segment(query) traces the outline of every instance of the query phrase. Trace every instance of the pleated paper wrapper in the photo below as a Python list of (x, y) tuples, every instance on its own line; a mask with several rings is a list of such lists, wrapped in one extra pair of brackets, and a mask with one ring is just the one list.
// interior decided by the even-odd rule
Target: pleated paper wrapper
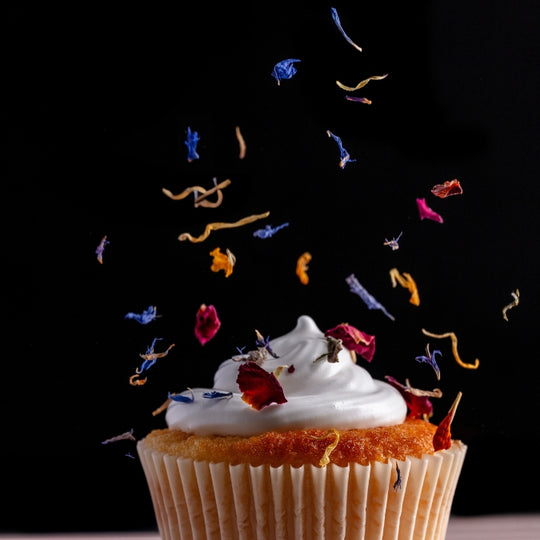
[[(366, 466), (354, 464), (344, 467), (331, 464), (323, 468), (307, 465), (295, 468), (287, 465), (276, 467), (244, 464), (234, 465), (181, 458), (155, 451), (142, 440), (137, 446), (149, 488), (160, 534), (163, 539), (179, 539), (312, 540), (319, 539), (390, 540), (441, 540), (445, 538), (453, 498), (467, 448), (461, 441), (454, 441), (451, 448), (418, 458), (408, 458), (403, 461), (390, 460), (386, 463), (375, 462)], [(401, 485), (397, 484), (396, 464), (400, 470)]]

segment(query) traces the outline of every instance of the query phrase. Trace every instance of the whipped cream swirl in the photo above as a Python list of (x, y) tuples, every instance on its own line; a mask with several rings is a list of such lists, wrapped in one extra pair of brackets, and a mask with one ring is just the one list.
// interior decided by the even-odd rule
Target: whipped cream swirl
[[(199, 435), (231, 435), (250, 436), (273, 430), (284, 430), (309, 428), (338, 429), (366, 428), (403, 423), (407, 413), (406, 404), (399, 392), (387, 383), (372, 378), (368, 371), (354, 362), (349, 351), (344, 348), (338, 354), (338, 362), (328, 362), (326, 356), (314, 361), (329, 352), (326, 337), (309, 316), (304, 315), (298, 318), (296, 327), (289, 333), (270, 341), (270, 347), (280, 358), (268, 355), (261, 366), (270, 373), (280, 366), (294, 366), (294, 370), (283, 369), (278, 378), (288, 402), (281, 404), (272, 404), (257, 411), (241, 399), (242, 394), (236, 382), (241, 361), (230, 359), (223, 362), (214, 375), (214, 388), (192, 388), (194, 401), (189, 403), (171, 401), (166, 413), (168, 427)], [(232, 397), (225, 399), (208, 399), (202, 395), (213, 390), (223, 392), (232, 392)], [(182, 394), (190, 398), (191, 392), (187, 391)]]

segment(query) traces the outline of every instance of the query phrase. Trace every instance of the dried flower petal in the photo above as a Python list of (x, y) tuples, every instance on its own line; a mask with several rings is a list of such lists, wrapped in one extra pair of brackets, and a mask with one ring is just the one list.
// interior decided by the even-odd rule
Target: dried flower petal
[(508, 322), (508, 317), (506, 313), (508, 310), (519, 305), (520, 294), (519, 289), (515, 289), (517, 290), (515, 292), (511, 292), (511, 294), (514, 299), (512, 302), (504, 306), (502, 310), (502, 313), (504, 320)]
[(240, 130), (240, 126), (236, 126), (235, 131), (236, 135), (239, 145), (239, 159), (244, 159), (246, 155), (247, 146)]
[(203, 398), (212, 399), (228, 399), (232, 398), (233, 394), (233, 393), (229, 391), (228, 392), (213, 390), (208, 392), (204, 392), (202, 395)]
[(367, 85), (370, 81), (375, 80), (380, 80), (385, 79), (388, 75), (389, 74), (385, 74), (381, 76), (372, 76), (361, 81), (354, 87), (347, 86), (343, 84), (339, 81), (336, 81), (336, 84), (342, 89), (348, 91), (355, 91), (360, 89)]
[(323, 455), (320, 460), (319, 465), (320, 467), (324, 467), (330, 463), (330, 457), (329, 457), (332, 452), (337, 446), (339, 442), (340, 438), (340, 434), (336, 429), (332, 429), (327, 432), (322, 438), (324, 438), (333, 432), (335, 439), (326, 447)]
[(397, 462), (396, 463), (396, 480), (393, 485), (393, 490), (396, 491), (402, 488), (402, 483), (401, 472)]
[(448, 337), (450, 337), (452, 344), (452, 349), (453, 355), (457, 363), (462, 367), (468, 369), (478, 369), (480, 360), (476, 358), (473, 364), (463, 362), (458, 353), (458, 338), (454, 332), (448, 332), (441, 334), (435, 334), (428, 331), (422, 328), (421, 331), (426, 335), (430, 337), (441, 339)]
[(458, 195), (463, 193), (463, 190), (458, 179), (454, 179), (449, 181), (446, 181), (442, 184), (435, 184), (431, 190), (431, 193), (436, 196), (441, 198), (445, 198), (449, 196)]
[(266, 225), (264, 228), (256, 230), (253, 234), (253, 236), (258, 238), (265, 239), (272, 237), (276, 232), (283, 228), (288, 226), (290, 223), (286, 222), (273, 228), (271, 225)]
[(103, 443), (100, 444), (108, 444), (112, 442), (116, 442), (122, 440), (129, 440), (136, 441), (136, 439), (133, 435), (133, 429), (130, 430), (130, 431), (122, 433), (122, 434), (109, 438), (101, 442)]
[(435, 349), (432, 354), (429, 349), (429, 342), (426, 346), (426, 355), (423, 355), (415, 357), (415, 360), (422, 363), (426, 363), (432, 366), (436, 374), (438, 380), (440, 380), (440, 370), (435, 358), (437, 354), (442, 355), (441, 351)]
[(324, 336), (330, 336), (342, 340), (343, 344), (348, 350), (353, 351), (361, 356), (366, 360), (370, 362), (372, 361), (375, 351), (375, 336), (367, 334), (358, 329), (353, 326), (346, 323), (342, 323), (326, 331)]
[(416, 418), (431, 417), (433, 413), (433, 407), (428, 397), (441, 397), (442, 393), (438, 388), (433, 391), (423, 391), (410, 387), (408, 379), (406, 385), (401, 384), (394, 378), (390, 376), (384, 376), (388, 383), (399, 391), (404, 399), (410, 412), (407, 417), (415, 419)]
[(156, 306), (149, 306), (146, 310), (139, 314), (131, 312), (127, 313), (124, 318), (127, 319), (131, 319), (135, 320), (141, 324), (145, 325), (154, 320), (158, 317), (156, 313), (157, 309)]
[(204, 345), (215, 336), (221, 325), (221, 322), (218, 317), (217, 312), (214, 306), (202, 304), (199, 308), (196, 315), (195, 335), (199, 342)]
[(340, 151), (340, 161), (339, 165), (342, 170), (348, 162), (353, 162), (357, 160), (352, 159), (347, 151), (343, 146), (341, 138), (331, 132), (331, 131), (327, 130), (327, 135), (335, 140), (337, 144)]
[(343, 36), (349, 44), (350, 44), (359, 51), (362, 52), (362, 48), (353, 42), (351, 38), (347, 35), (342, 27), (339, 16), (336, 9), (332, 7), (331, 8), (331, 12), (332, 18), (338, 29)]
[(188, 153), (187, 160), (188, 162), (192, 162), (192, 161), (200, 158), (196, 150), (198, 141), (200, 140), (197, 131), (192, 132), (190, 127), (188, 125), (187, 132), (187, 138), (184, 142), (188, 149)]
[(398, 283), (403, 287), (408, 289), (411, 295), (409, 302), (416, 306), (420, 305), (420, 300), (418, 290), (415, 282), (411, 275), (405, 272), (401, 275), (397, 268), (392, 268), (389, 272), (391, 277), (392, 285), (395, 288)]
[(452, 443), (451, 432), (451, 423), (454, 417), (456, 410), (461, 398), (462, 394), (463, 393), (459, 392), (447, 415), (445, 417), (439, 424), (433, 437), (433, 444), (435, 451), (446, 449), (450, 448)]
[(96, 255), (97, 255), (97, 259), (100, 264), (103, 264), (103, 256), (104, 250), (106, 245), (110, 243), (107, 239), (107, 235), (105, 235), (102, 239), (100, 243), (97, 247), (95, 251)]
[(188, 391), (190, 392), (190, 396), (187, 396), (183, 394), (178, 393), (168, 393), (168, 399), (173, 400), (171, 401), (186, 403), (190, 403), (194, 402), (195, 398), (194, 399), (194, 394), (191, 388), (188, 387)]
[(372, 103), (372, 101), (365, 97), (357, 97), (346, 95), (345, 98), (347, 101), (358, 102), (365, 104), (371, 105)]
[(441, 215), (440, 215), (427, 206), (425, 198), (417, 198), (416, 200), (419, 213), (421, 220), (428, 219), (441, 223), (444, 221)]
[(308, 264), (312, 258), (311, 254), (308, 252), (304, 252), (297, 260), (296, 270), (296, 274), (300, 280), (303, 285), (307, 285), (309, 282), (309, 276), (307, 273), (308, 268)]
[(302, 61), (298, 59), (285, 59), (275, 64), (275, 65), (271, 74), (277, 81), (277, 83), (279, 86), (282, 79), (291, 79), (292, 77), (297, 71), (293, 64), (293, 63)]
[(346, 281), (350, 288), (351, 292), (359, 296), (364, 302), (369, 309), (376, 309), (380, 310), (389, 318), (393, 321), (396, 319), (386, 310), (384, 306), (377, 301), (360, 283), (354, 274), (350, 274), (346, 279)]
[(259, 410), (273, 403), (280, 404), (287, 402), (281, 385), (275, 375), (266, 371), (256, 363), (252, 362), (248, 362), (240, 365), (236, 382), (243, 393), (241, 399), (255, 409)]
[(211, 267), (211, 271), (216, 272), (223, 270), (225, 273), (225, 277), (229, 277), (233, 273), (233, 268), (236, 262), (236, 258), (227, 247), (225, 254), (220, 251), (220, 247), (217, 247), (209, 253), (213, 257), (213, 261)]

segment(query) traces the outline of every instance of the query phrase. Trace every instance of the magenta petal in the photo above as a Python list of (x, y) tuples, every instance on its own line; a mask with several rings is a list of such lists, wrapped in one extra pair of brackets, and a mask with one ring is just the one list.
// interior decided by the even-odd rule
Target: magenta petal
[(443, 217), (437, 213), (427, 206), (425, 198), (417, 198), (416, 201), (420, 217), (421, 220), (426, 219), (430, 219), (439, 223), (443, 223)]
[(375, 336), (367, 334), (351, 325), (343, 323), (326, 331), (324, 336), (330, 336), (336, 339), (341, 339), (345, 348), (356, 352), (366, 360), (370, 362), (373, 358), (375, 351)]
[(213, 305), (207, 306), (203, 303), (198, 310), (196, 316), (195, 335), (199, 342), (203, 345), (213, 338), (216, 334), (221, 325), (221, 323), (218, 317), (216, 309)]

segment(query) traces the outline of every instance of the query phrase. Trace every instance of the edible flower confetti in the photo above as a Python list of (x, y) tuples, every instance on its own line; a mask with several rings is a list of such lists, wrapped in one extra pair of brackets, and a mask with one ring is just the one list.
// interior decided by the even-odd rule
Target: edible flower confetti
[(253, 236), (258, 238), (265, 239), (272, 237), (274, 234), (283, 228), (289, 226), (289, 222), (286, 222), (273, 228), (271, 225), (267, 225), (263, 228), (254, 231)]
[(201, 345), (204, 345), (214, 337), (221, 326), (221, 322), (217, 314), (216, 308), (212, 305), (201, 304), (196, 314), (196, 320), (194, 332), (197, 339)]
[(232, 274), (234, 265), (236, 264), (236, 258), (232, 252), (227, 248), (225, 254), (221, 252), (220, 247), (218, 247), (211, 251), (210, 250), (210, 255), (214, 258), (210, 269), (214, 272), (218, 272), (222, 269), (225, 273), (225, 277), (228, 277)]
[(157, 310), (156, 306), (150, 306), (140, 314), (137, 313), (129, 312), (125, 315), (124, 319), (131, 319), (135, 320), (141, 324), (145, 325), (156, 319), (158, 317)]
[(228, 392), (213, 390), (208, 392), (204, 392), (202, 395), (203, 398), (210, 399), (228, 399), (232, 398), (233, 394), (231, 391), (226, 391)]
[(236, 126), (235, 129), (236, 137), (238, 141), (239, 145), (239, 159), (244, 159), (246, 155), (247, 147), (239, 126)]
[(325, 331), (324, 335), (333, 337), (342, 341), (344, 346), (355, 355), (357, 353), (363, 358), (369, 362), (371, 362), (374, 356), (376, 343), (375, 336), (366, 333), (347, 323), (342, 323)]
[(284, 79), (291, 79), (293, 75), (297, 73), (297, 71), (293, 64), (302, 60), (297, 59), (285, 59), (275, 64), (275, 65), (271, 74), (277, 81), (277, 84), (280, 85), (280, 81)]
[(393, 490), (396, 491), (402, 488), (402, 483), (401, 472), (397, 462), (396, 463), (396, 479), (394, 483), (393, 484)]
[(266, 370), (254, 362), (240, 364), (236, 381), (242, 393), (242, 400), (248, 404), (254, 409), (259, 410), (273, 403), (280, 404), (287, 402), (281, 385), (275, 375), (266, 371)]
[(451, 196), (462, 194), (463, 190), (458, 179), (452, 179), (454, 180), (446, 181), (441, 184), (437, 184), (432, 187), (431, 192), (434, 195), (440, 198), (445, 198)]
[(437, 380), (440, 380), (440, 369), (436, 361), (437, 354), (442, 356), (441, 351), (437, 350), (430, 352), (429, 343), (426, 346), (426, 355), (415, 356), (415, 360), (421, 363), (426, 363), (430, 365), (434, 370), (436, 374)]
[(360, 89), (367, 85), (370, 81), (377, 80), (382, 80), (386, 78), (388, 74), (378, 76), (377, 75), (369, 77), (361, 81), (355, 86), (353, 87), (345, 85), (339, 81), (336, 81), (337, 86), (344, 90), (349, 91), (355, 91)]
[(114, 442), (116, 442), (122, 440), (129, 440), (136, 441), (136, 439), (133, 435), (133, 429), (130, 430), (130, 431), (122, 433), (122, 434), (109, 438), (101, 442), (101, 444), (108, 444)]
[(327, 352), (321, 355), (314, 360), (314, 363), (326, 357), (327, 361), (330, 363), (335, 363), (339, 362), (338, 354), (343, 348), (343, 343), (341, 339), (337, 339), (331, 336), (326, 336), (327, 348)]
[(303, 285), (307, 285), (309, 282), (309, 276), (307, 273), (308, 265), (312, 258), (312, 256), (309, 252), (305, 252), (297, 259), (296, 270), (296, 274), (300, 280)]
[(97, 247), (95, 252), (97, 256), (97, 259), (100, 264), (103, 264), (103, 255), (106, 244), (107, 246), (110, 242), (107, 239), (107, 235), (105, 235), (100, 242), (100, 243)]
[(248, 216), (232, 223), (224, 222), (216, 222), (207, 224), (203, 233), (197, 237), (192, 236), (190, 233), (183, 233), (179, 235), (178, 240), (183, 241), (188, 240), (193, 243), (197, 243), (206, 240), (211, 232), (219, 229), (239, 227), (267, 217), (270, 215), (270, 212), (264, 212), (266, 213)]
[(409, 410), (408, 417), (413, 419), (422, 418), (430, 418), (433, 413), (433, 407), (429, 397), (439, 398), (442, 397), (442, 391), (437, 388), (432, 391), (421, 390), (411, 387), (407, 378), (405, 386), (400, 383), (394, 378), (390, 376), (385, 376), (385, 378), (388, 382), (390, 384), (399, 391), (404, 399)]
[(130, 377), (129, 381), (131, 385), (136, 386), (142, 385), (146, 383), (147, 379), (148, 378), (140, 379), (140, 375), (152, 367), (156, 363), (157, 359), (167, 356), (169, 352), (175, 345), (173, 342), (165, 351), (157, 353), (153, 351), (157, 341), (163, 338), (154, 338), (151, 345), (147, 348), (146, 353), (138, 355), (144, 360), (140, 368), (137, 368), (135, 374)]
[(327, 135), (335, 140), (337, 144), (340, 151), (340, 160), (339, 165), (342, 170), (348, 162), (353, 162), (357, 160), (351, 159), (350, 155), (346, 149), (344, 148), (342, 143), (341, 138), (332, 133), (331, 131), (327, 130)]
[(517, 306), (519, 303), (520, 295), (519, 288), (518, 290), (517, 288), (515, 292), (511, 292), (511, 294), (514, 299), (512, 302), (503, 307), (502, 311), (502, 315), (505, 321), (509, 322), (508, 321), (507, 311), (512, 308)]
[(345, 32), (341, 24), (339, 16), (337, 10), (333, 7), (331, 7), (331, 12), (332, 18), (338, 29), (343, 36), (349, 44), (350, 44), (356, 49), (360, 52), (362, 52), (362, 48), (360, 47), (355, 43), (353, 41)]
[(441, 215), (432, 210), (427, 204), (424, 198), (417, 198), (416, 201), (421, 221), (422, 219), (429, 219), (441, 223), (444, 221)]
[(370, 310), (373, 309), (381, 310), (385, 315), (393, 321), (396, 319), (386, 310), (384, 306), (377, 301), (360, 283), (354, 274), (350, 274), (346, 279), (346, 281), (350, 288), (351, 292), (359, 296)]
[(400, 274), (397, 268), (393, 268), (389, 271), (393, 288), (397, 287), (397, 283), (408, 290), (411, 294), (409, 302), (416, 306), (420, 305), (420, 299), (416, 283), (412, 277), (409, 273), (403, 272), (403, 274)]
[(190, 395), (188, 396), (178, 393), (170, 393), (168, 394), (168, 398), (172, 401), (186, 403), (193, 403), (195, 400), (194, 394), (191, 388), (188, 387), (187, 389), (190, 393)]
[(449, 337), (452, 343), (452, 349), (453, 355), (457, 363), (462, 367), (468, 369), (478, 369), (480, 361), (477, 357), (473, 364), (463, 362), (459, 356), (457, 347), (458, 345), (458, 338), (454, 332), (448, 332), (441, 334), (435, 334), (428, 331), (422, 328), (422, 332), (426, 335), (434, 338), (443, 339)]
[(462, 392), (459, 392), (447, 415), (445, 417), (439, 424), (433, 437), (433, 444), (435, 451), (443, 450), (450, 448), (452, 444), (451, 431), (451, 424), (455, 415), (456, 410), (462, 396)]
[(394, 237), (390, 240), (389, 240), (385, 238), (383, 245), (391, 247), (392, 251), (395, 251), (399, 249), (399, 241), (402, 235), (401, 231), (398, 236)]
[[(213, 178), (214, 186), (208, 190), (201, 186), (192, 186), (187, 188), (178, 194), (174, 194), (169, 190), (165, 188), (162, 188), (162, 192), (168, 197), (173, 200), (182, 200), (193, 192), (195, 197), (194, 204), (196, 208), (200, 206), (210, 208), (215, 208), (221, 205), (223, 198), (223, 194), (221, 190), (231, 184), (231, 179), (226, 179), (218, 184), (216, 178)], [(207, 200), (207, 197), (217, 192), (217, 200), (213, 202)]]
[(346, 95), (345, 96), (346, 101), (357, 102), (370, 105), (372, 104), (372, 101), (365, 97), (358, 97)]
[(324, 467), (330, 463), (330, 455), (337, 446), (339, 442), (340, 438), (340, 433), (335, 429), (330, 430), (322, 437), (319, 439), (323, 439), (333, 433), (335, 437), (333, 441), (325, 448), (325, 451), (319, 462), (319, 467)]
[(194, 131), (192, 132), (190, 127), (188, 125), (187, 132), (187, 138), (184, 142), (188, 150), (187, 161), (190, 162), (200, 158), (196, 150), (199, 140), (198, 132)]

